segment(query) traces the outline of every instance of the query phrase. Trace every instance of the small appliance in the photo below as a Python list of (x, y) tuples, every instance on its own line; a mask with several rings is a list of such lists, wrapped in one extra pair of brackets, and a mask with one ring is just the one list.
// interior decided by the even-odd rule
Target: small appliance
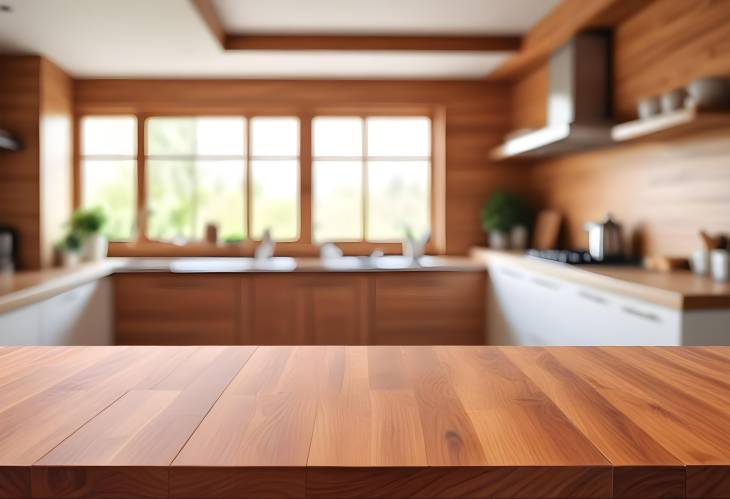
[(17, 246), (18, 242), (17, 233), (14, 229), (6, 226), (0, 226), (0, 272), (8, 272), (14, 270), (17, 262)]

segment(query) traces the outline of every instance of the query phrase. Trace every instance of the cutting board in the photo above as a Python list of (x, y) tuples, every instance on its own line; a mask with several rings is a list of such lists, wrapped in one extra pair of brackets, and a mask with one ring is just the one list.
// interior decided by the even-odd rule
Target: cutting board
[(551, 210), (541, 210), (537, 216), (533, 233), (532, 244), (532, 248), (544, 250), (549, 249), (555, 249), (557, 246), (562, 219), (562, 215), (559, 212)]

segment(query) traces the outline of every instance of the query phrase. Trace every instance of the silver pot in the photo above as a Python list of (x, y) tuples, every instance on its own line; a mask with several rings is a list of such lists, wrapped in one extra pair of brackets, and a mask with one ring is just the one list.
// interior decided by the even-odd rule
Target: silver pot
[(623, 251), (622, 232), (621, 225), (614, 220), (610, 214), (607, 214), (605, 219), (601, 222), (592, 222), (586, 223), (584, 227), (588, 234), (588, 253), (595, 259), (600, 261), (613, 259), (623, 257)]

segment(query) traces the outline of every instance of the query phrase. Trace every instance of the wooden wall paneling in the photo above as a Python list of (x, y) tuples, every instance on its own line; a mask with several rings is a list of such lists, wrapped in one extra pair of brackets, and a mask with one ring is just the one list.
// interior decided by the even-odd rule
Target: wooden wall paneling
[(284, 110), (315, 111), (324, 108), (334, 109), (371, 107), (386, 112), (390, 108), (421, 106), (442, 113), (445, 118), (444, 192), (445, 220), (444, 251), (448, 254), (465, 254), (471, 246), (483, 244), (485, 237), (479, 225), (479, 209), (490, 193), (498, 187), (526, 191), (526, 184), (522, 175), (512, 169), (490, 165), (488, 154), (491, 148), (498, 144), (510, 127), (510, 87), (507, 83), (447, 81), (329, 81), (257, 80), (253, 81), (231, 80), (76, 80), (76, 113), (121, 112), (158, 113), (165, 112), (233, 112), (232, 103), (243, 111), (262, 106), (279, 106)]
[(72, 82), (64, 72), (48, 60), (37, 56), (0, 56), (0, 126), (17, 135), (24, 145), (19, 152), (0, 151), (0, 223), (10, 226), (19, 232), (19, 268), (34, 269), (51, 266), (53, 262), (53, 244), (62, 234), (62, 225), (70, 215), (72, 188), (71, 184), (72, 168)]
[(36, 269), (41, 267), (40, 191), (39, 187), (40, 171), (40, 132), (39, 125), (41, 78), (41, 58), (33, 56), (0, 56), (0, 126), (14, 134), (23, 142), (23, 148), (17, 152), (0, 151), (0, 223), (14, 228), (19, 233), (19, 268)]
[(615, 81), (614, 86), (615, 114), (619, 120), (625, 121), (636, 117), (636, 102), (643, 97), (660, 94), (678, 87), (684, 86), (690, 81), (701, 76), (730, 75), (730, 5), (723, 1), (702, 0), (689, 3), (683, 0), (664, 0), (655, 2), (618, 26), (614, 34)]
[(730, 233), (730, 220), (727, 215), (730, 211), (730, 164), (726, 161), (730, 151), (730, 128), (683, 140), (679, 139), (669, 143), (628, 145), (555, 159), (531, 167), (531, 181), (538, 204), (560, 212), (564, 215), (564, 247), (587, 247), (587, 241), (583, 225), (587, 221), (600, 219), (607, 212), (611, 212), (623, 224), (626, 247), (638, 255), (687, 255), (701, 246), (697, 231), (703, 228), (711, 232)]
[(62, 238), (65, 230), (64, 225), (70, 218), (73, 202), (72, 195), (73, 99), (73, 86), (71, 78), (52, 62), (42, 58), (41, 63), (40, 127), (40, 223), (41, 267), (51, 267), (54, 263), (54, 244)]
[[(728, 162), (730, 129), (720, 128), (688, 137), (674, 137), (669, 141), (650, 140), (640, 144), (627, 144), (545, 160), (527, 167), (531, 196), (539, 207), (561, 211), (565, 217), (564, 247), (585, 247), (587, 243), (583, 227), (584, 222), (600, 218), (610, 211), (624, 224), (627, 247), (640, 255), (687, 255), (701, 244), (696, 233), (702, 228), (714, 232), (730, 232), (727, 214), (730, 209), (730, 166)], [(702, 75), (730, 74), (730, 6), (727, 2), (701, 1), (688, 3), (681, 0), (663, 0), (649, 3), (635, 15), (617, 24), (614, 35), (614, 114), (619, 121), (634, 119), (636, 100), (681, 86)], [(543, 111), (545, 103), (531, 102), (525, 93), (538, 79), (535, 73), (516, 83), (513, 90), (517, 126), (530, 122)]]
[(528, 129), (535, 129), (543, 127), (547, 124), (547, 108), (549, 85), (548, 64), (542, 64), (514, 83), (512, 94), (512, 116), (513, 122), (512, 126), (513, 130)]

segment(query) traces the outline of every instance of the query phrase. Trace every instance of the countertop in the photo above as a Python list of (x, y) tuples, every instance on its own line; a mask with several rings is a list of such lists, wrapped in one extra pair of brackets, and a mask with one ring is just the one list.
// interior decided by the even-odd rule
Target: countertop
[(571, 265), (530, 257), (524, 254), (498, 251), (482, 248), (476, 248), (471, 251), (471, 256), (487, 263), (492, 262), (518, 266), (525, 269), (646, 301), (666, 307), (685, 310), (708, 309), (730, 309), (730, 283), (718, 283), (706, 276), (697, 276), (686, 270), (677, 270), (669, 272), (662, 272), (650, 270), (637, 266), (601, 265)]
[(366, 258), (346, 258), (328, 263), (318, 258), (274, 258), (268, 264), (258, 265), (250, 258), (225, 257), (221, 258), (202, 258), (108, 258), (99, 262), (82, 264), (71, 268), (58, 268), (43, 270), (0, 273), (0, 313), (41, 301), (87, 282), (120, 272), (168, 272), (191, 273), (259, 273), (274, 272), (278, 273), (295, 272), (426, 272), (430, 271), (467, 272), (485, 272), (485, 267), (481, 262), (465, 257), (424, 257), (422, 266), (405, 263), (403, 257), (385, 257), (379, 266), (370, 266)]
[(425, 497), (571, 498), (730, 497), (730, 347), (588, 347), (540, 348), (520, 347), (239, 347), (38, 347), (0, 348), (0, 496), (5, 497), (199, 497)]

